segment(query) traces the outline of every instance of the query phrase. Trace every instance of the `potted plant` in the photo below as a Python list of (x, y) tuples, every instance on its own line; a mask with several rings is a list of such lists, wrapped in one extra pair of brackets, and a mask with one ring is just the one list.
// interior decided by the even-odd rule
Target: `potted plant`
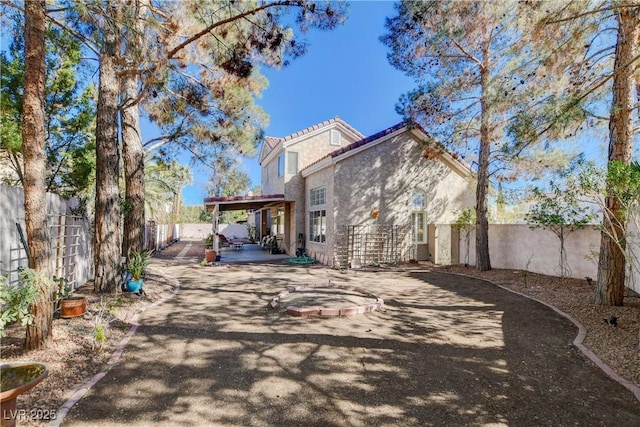
[(126, 283), (126, 289), (130, 292), (140, 292), (143, 284), (143, 277), (147, 267), (149, 265), (151, 258), (151, 251), (144, 251), (140, 252), (131, 250), (129, 253), (127, 265), (127, 269), (130, 273), (131, 277)]
[(80, 316), (86, 312), (87, 306), (87, 302), (86, 297), (72, 294), (72, 288), (68, 284), (68, 278), (53, 276), (53, 280), (57, 285), (57, 301), (61, 319), (62, 318), (70, 318)]
[(205, 245), (205, 259), (207, 263), (211, 263), (217, 260), (216, 258), (217, 256), (217, 252), (213, 249), (214, 235), (215, 234), (211, 233), (204, 239)]

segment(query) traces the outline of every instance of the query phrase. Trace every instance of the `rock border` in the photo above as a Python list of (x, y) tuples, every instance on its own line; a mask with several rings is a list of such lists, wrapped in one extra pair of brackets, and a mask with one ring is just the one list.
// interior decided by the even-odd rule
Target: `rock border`
[(375, 302), (368, 304), (338, 308), (332, 307), (310, 306), (306, 307), (290, 306), (285, 307), (287, 314), (299, 317), (313, 316), (330, 317), (346, 316), (363, 314), (379, 310), (384, 304), (384, 300), (377, 295), (363, 288), (345, 285), (333, 284), (330, 281), (326, 284), (315, 284), (290, 287), (286, 290), (273, 297), (269, 304), (269, 308), (275, 309), (279, 308), (281, 299), (291, 294), (302, 290), (323, 288), (347, 290), (365, 295), (366, 296), (375, 299)]

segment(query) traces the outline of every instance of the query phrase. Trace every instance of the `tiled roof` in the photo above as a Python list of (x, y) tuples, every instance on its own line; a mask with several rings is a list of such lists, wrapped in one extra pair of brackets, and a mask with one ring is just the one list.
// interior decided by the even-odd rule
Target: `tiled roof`
[(336, 157), (340, 155), (383, 137), (387, 135), (409, 126), (409, 124), (405, 122), (402, 122), (395, 125), (370, 136), (362, 139), (332, 152), (327, 155), (329, 157)]
[(316, 130), (335, 123), (339, 123), (340, 124), (355, 134), (363, 137), (365, 136), (338, 117), (334, 117), (334, 118), (327, 120), (281, 138), (271, 137), (265, 137), (264, 141), (273, 149), (276, 145), (310, 133)]
[[(364, 138), (332, 152), (322, 157), (308, 165), (304, 169), (308, 168), (328, 158), (333, 158), (367, 144), (406, 127), (418, 126), (412, 122), (401, 122), (368, 137)], [(426, 131), (423, 132), (427, 135)]]
[(265, 143), (272, 149), (276, 147), (280, 140), (280, 138), (272, 137), (268, 137), (268, 136), (264, 138)]

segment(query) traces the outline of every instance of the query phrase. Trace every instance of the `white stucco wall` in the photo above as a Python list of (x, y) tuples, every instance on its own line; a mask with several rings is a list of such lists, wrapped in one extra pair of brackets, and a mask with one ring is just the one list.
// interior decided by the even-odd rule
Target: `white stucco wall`
[[(492, 268), (525, 270), (543, 274), (559, 276), (560, 241), (553, 232), (543, 229), (531, 229), (525, 224), (489, 224), (489, 250)], [(591, 226), (584, 229), (575, 231), (567, 236), (565, 243), (565, 248), (570, 272), (569, 277), (580, 278), (591, 277), (595, 280), (597, 273), (597, 254), (600, 243), (600, 232)], [(475, 265), (475, 233), (473, 231), (470, 238), (469, 265)], [(466, 242), (460, 241), (460, 259), (463, 263), (466, 255)]]

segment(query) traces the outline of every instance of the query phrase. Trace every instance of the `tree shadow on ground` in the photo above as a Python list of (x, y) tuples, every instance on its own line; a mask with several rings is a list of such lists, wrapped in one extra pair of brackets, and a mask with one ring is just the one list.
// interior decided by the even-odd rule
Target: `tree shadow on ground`
[[(170, 425), (315, 425), (330, 426), (365, 425), (562, 425), (587, 423), (591, 425), (638, 425), (640, 406), (632, 394), (591, 365), (571, 344), (577, 328), (546, 307), (478, 280), (443, 274), (365, 273), (342, 274), (331, 271), (265, 265), (232, 267), (221, 271), (173, 266), (170, 271), (181, 280), (182, 290), (174, 299), (145, 313), (142, 323), (119, 363), (68, 415), (65, 425), (165, 424)], [(329, 280), (360, 285), (390, 301), (381, 312), (342, 318), (297, 318), (266, 308), (270, 298), (292, 285)]]

